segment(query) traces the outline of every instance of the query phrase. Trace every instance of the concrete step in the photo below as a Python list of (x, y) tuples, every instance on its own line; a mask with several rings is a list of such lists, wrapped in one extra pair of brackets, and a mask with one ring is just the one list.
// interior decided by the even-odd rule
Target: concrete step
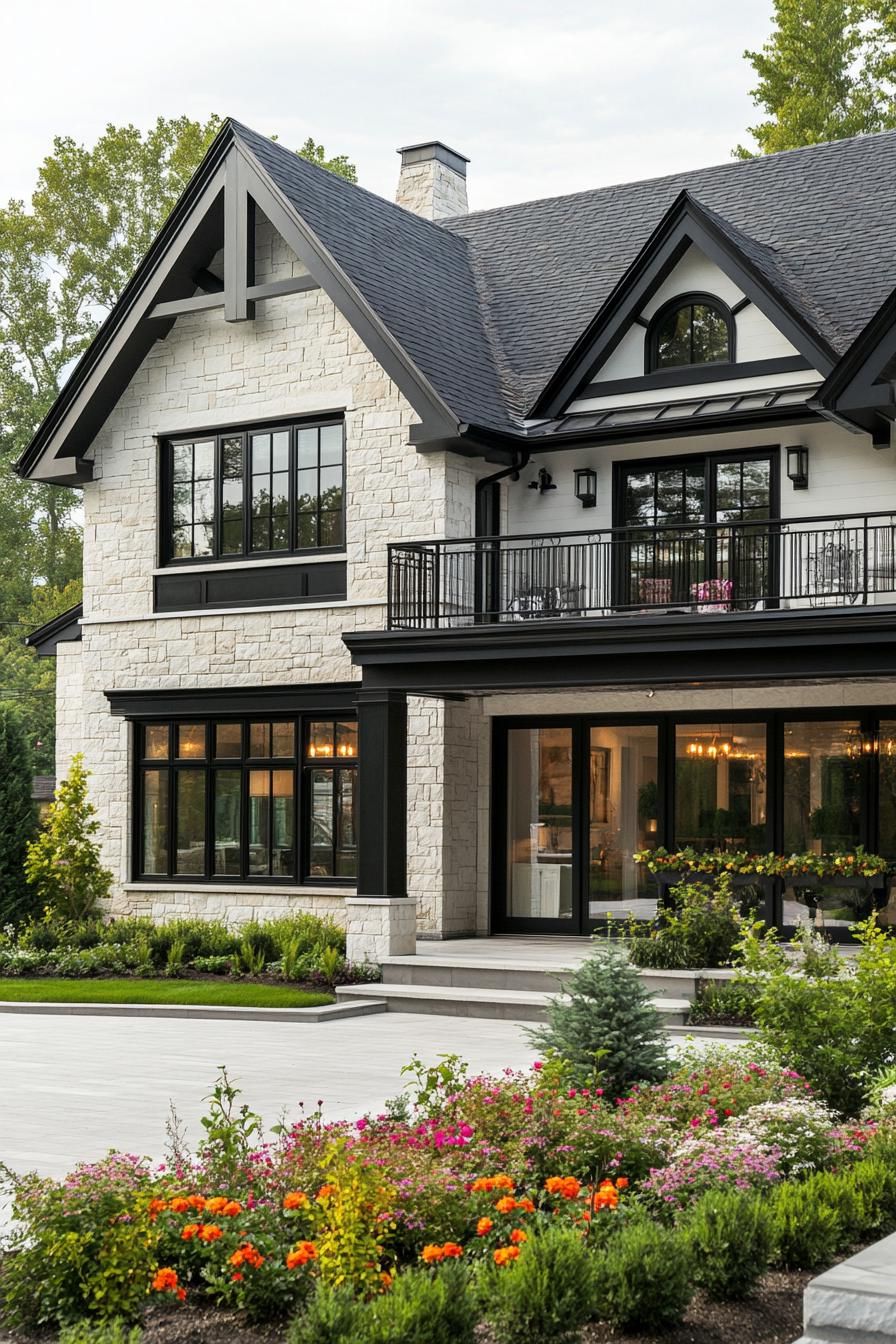
[[(383, 983), (378, 985), (339, 986), (335, 992), (340, 1002), (358, 997), (365, 1000), (382, 999), (389, 1011), (539, 1022), (546, 1020), (548, 1003), (553, 994), (549, 991), (444, 985)], [(690, 1006), (689, 1000), (683, 997), (659, 996), (653, 1000), (668, 1025), (683, 1025), (686, 1021)]]
[[(420, 955), (385, 958), (382, 964), (383, 983), (387, 985), (556, 993), (562, 989), (563, 978), (570, 972), (554, 967), (546, 967), (536, 959), (468, 958), (453, 956), (447, 953)], [(731, 971), (642, 970), (640, 974), (650, 993), (694, 1001), (697, 979), (729, 979)]]

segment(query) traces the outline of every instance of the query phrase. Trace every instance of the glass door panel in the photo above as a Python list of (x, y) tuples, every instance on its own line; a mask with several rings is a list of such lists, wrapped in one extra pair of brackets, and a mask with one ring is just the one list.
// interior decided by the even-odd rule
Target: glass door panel
[[(651, 468), (639, 467), (626, 472), (623, 479), (621, 524), (626, 528), (623, 550), (620, 601), (625, 605), (663, 606), (687, 602), (691, 583), (703, 576), (705, 535), (702, 525), (706, 513), (704, 461)], [(679, 526), (694, 523), (694, 528)]]
[(589, 758), (588, 910), (589, 921), (631, 917), (651, 919), (656, 915), (656, 900), (652, 882), (645, 870), (634, 863), (633, 855), (641, 849), (656, 847), (658, 830), (658, 730), (654, 724), (622, 727), (595, 726), (590, 729)]
[(767, 733), (765, 724), (702, 723), (676, 725), (675, 800), (675, 848), (692, 847), (699, 851), (724, 849), (760, 852), (768, 849), (767, 816), (767, 774), (766, 767)]
[[(742, 525), (735, 528), (717, 527), (714, 531), (709, 550), (712, 572), (708, 577), (710, 587), (709, 598), (714, 598), (727, 609), (750, 609), (761, 599), (773, 594), (771, 538), (765, 522), (772, 514), (771, 458), (714, 460), (712, 490), (714, 506), (713, 521), (717, 523), (736, 523)], [(757, 521), (757, 527), (744, 526), (752, 519)]]
[(510, 729), (507, 740), (507, 843), (505, 917), (569, 922), (572, 932), (574, 917), (573, 882), (573, 753), (572, 730), (566, 726), (535, 729)]
[[(861, 842), (863, 783), (866, 770), (863, 758), (863, 734), (859, 720), (788, 722), (784, 724), (784, 833), (784, 853), (815, 853), (850, 852)], [(820, 887), (795, 879), (787, 884), (784, 895), (783, 922), (786, 928), (808, 923), (817, 928), (846, 928), (871, 907), (866, 893), (846, 888)]]

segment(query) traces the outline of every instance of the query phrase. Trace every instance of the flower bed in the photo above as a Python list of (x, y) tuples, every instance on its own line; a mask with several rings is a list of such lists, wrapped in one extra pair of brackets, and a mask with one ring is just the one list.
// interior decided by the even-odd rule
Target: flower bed
[(793, 881), (812, 878), (832, 882), (875, 878), (882, 879), (889, 870), (889, 862), (881, 856), (868, 853), (860, 846), (850, 853), (815, 854), (811, 853), (780, 855), (773, 853), (755, 854), (744, 851), (698, 851), (689, 847), (674, 852), (661, 848), (637, 852), (633, 858), (655, 874), (663, 873), (713, 876), (728, 872), (732, 877), (781, 878)]
[[(778, 1192), (840, 1173), (866, 1192), (847, 1219), (839, 1186), (814, 1190), (812, 1207), (831, 1207), (838, 1228), (835, 1249), (896, 1220), (896, 1140), (887, 1126), (844, 1124), (813, 1100), (808, 1083), (793, 1071), (741, 1048), (686, 1058), (666, 1080), (612, 1098), (595, 1086), (570, 1086), (564, 1066), (553, 1059), (527, 1072), (469, 1078), (455, 1059), (428, 1071), (415, 1061), (416, 1097), (396, 1100), (385, 1114), (332, 1124), (318, 1113), (279, 1129), (271, 1142), (260, 1142), (261, 1126), (224, 1074), (216, 1087), (198, 1152), (186, 1152), (175, 1126), (163, 1165), (120, 1154), (78, 1168), (62, 1183), (28, 1176), (14, 1182), (15, 1215), (21, 1220), (0, 1275), (4, 1324), (38, 1330), (78, 1318), (138, 1320), (153, 1303), (175, 1313), (201, 1304), (250, 1321), (296, 1321), (290, 1340), (313, 1338), (324, 1312), (345, 1314), (345, 1333), (326, 1336), (335, 1341), (389, 1340), (396, 1312), (433, 1314), (432, 1340), (469, 1340), (480, 1316), (488, 1321), (498, 1343), (551, 1338), (545, 1292), (568, 1295), (569, 1331), (595, 1318), (624, 1329), (635, 1311), (646, 1329), (680, 1320), (706, 1257), (693, 1253), (690, 1227), (705, 1202), (729, 1191), (748, 1203), (757, 1191), (772, 1227)], [(564, 1274), (539, 1275), (537, 1261), (553, 1255)], [(668, 1277), (631, 1270), (652, 1261), (669, 1266)], [(439, 1313), (451, 1313), (450, 1332), (439, 1334)], [(530, 1334), (513, 1333), (524, 1316)]]

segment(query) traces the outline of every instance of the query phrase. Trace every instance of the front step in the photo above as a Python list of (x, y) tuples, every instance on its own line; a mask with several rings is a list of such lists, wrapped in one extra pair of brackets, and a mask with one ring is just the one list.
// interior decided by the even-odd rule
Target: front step
[[(358, 997), (368, 1000), (376, 998), (384, 1001), (388, 1011), (535, 1022), (546, 1022), (548, 1005), (555, 992), (519, 989), (506, 989), (470, 986), (383, 983), (341, 986), (335, 990), (339, 1000)], [(687, 998), (654, 997), (655, 1005), (669, 1026), (684, 1026), (690, 1010), (690, 1002)]]
[[(544, 966), (536, 960), (479, 959), (469, 960), (447, 954), (386, 957), (382, 963), (383, 984), (390, 985), (470, 989), (556, 994), (562, 990), (563, 980), (570, 972)], [(651, 995), (694, 1001), (698, 979), (731, 979), (732, 971), (642, 970), (640, 975)]]

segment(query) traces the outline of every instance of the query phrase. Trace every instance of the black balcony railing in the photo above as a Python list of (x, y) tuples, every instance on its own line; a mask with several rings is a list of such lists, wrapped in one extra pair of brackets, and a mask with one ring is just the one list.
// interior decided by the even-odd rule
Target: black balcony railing
[(482, 623), (679, 611), (706, 614), (797, 607), (845, 606), (896, 598), (896, 512), (845, 516), (634, 527), (567, 533), (397, 543), (389, 547), (388, 621), (390, 629), (441, 629)]

